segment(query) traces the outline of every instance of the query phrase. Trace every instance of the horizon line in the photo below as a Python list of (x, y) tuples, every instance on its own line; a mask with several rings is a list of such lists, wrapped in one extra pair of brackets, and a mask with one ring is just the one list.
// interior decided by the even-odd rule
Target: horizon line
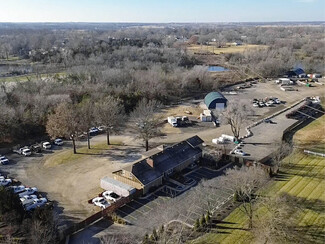
[(302, 20), (304, 21), (296, 20), (281, 20), (277, 21), (208, 21), (206, 22), (202, 21), (192, 22), (188, 21), (180, 22), (146, 22), (126, 21), (110, 21), (112, 22), (106, 21), (102, 22), (98, 21), (55, 21), (57, 22), (51, 21), (19, 21), (15, 22), (11, 21), (0, 21), (1, 25), (3, 23), (9, 24), (10, 23), (15, 24), (36, 23), (41, 23), (45, 24), (50, 23), (91, 23), (98, 24), (113, 23), (134, 24), (207, 24), (228, 23), (298, 23), (296, 22), (301, 23), (320, 22), (324, 22), (325, 24), (325, 20)]

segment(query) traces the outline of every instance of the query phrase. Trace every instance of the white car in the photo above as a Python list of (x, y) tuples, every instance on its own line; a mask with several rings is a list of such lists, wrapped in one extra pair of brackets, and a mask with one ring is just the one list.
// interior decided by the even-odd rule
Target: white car
[(264, 104), (268, 107), (272, 106), (273, 105), (273, 101), (271, 100), (267, 102)]
[(99, 131), (96, 127), (92, 127), (89, 131), (89, 134), (98, 134), (99, 132)]
[(21, 198), (27, 195), (31, 195), (38, 191), (39, 190), (35, 187), (31, 187), (33, 188), (25, 188), (25, 190), (23, 192), (19, 193), (19, 197)]
[(23, 203), (28, 200), (32, 200), (37, 199), (37, 196), (33, 194), (34, 195), (24, 195), (24, 196), (20, 198), (20, 201)]
[(34, 202), (37, 206), (38, 207), (40, 207), (46, 204), (48, 200), (45, 198), (38, 198), (40, 199), (35, 199)]
[(236, 149), (235, 151), (234, 149), (234, 153), (242, 156), (246, 156), (247, 154), (241, 150), (240, 149)]
[(27, 148), (23, 149), (21, 154), (25, 156), (30, 156), (31, 154), (31, 150)]
[(257, 103), (253, 103), (253, 107), (259, 107), (259, 104)]
[(0, 162), (3, 166), (4, 165), (9, 163), (9, 159), (4, 156), (0, 156)]
[(110, 202), (109, 204), (103, 197), (97, 197), (93, 199), (92, 202), (95, 206), (97, 206), (103, 209), (104, 209), (110, 206)]
[(53, 146), (48, 142), (44, 142), (42, 145), (44, 149), (49, 149)]
[(24, 191), (25, 190), (25, 186), (21, 185), (17, 186), (11, 186), (10, 189), (13, 189), (11, 190), (15, 193), (20, 193)]
[(25, 207), (24, 205), (26, 211), (30, 211), (36, 209), (38, 207), (44, 206), (47, 202), (47, 199), (45, 198), (41, 198), (39, 199), (34, 199), (33, 202), (30, 203), (25, 205)]
[(10, 179), (0, 179), (0, 186), (7, 186), (12, 183), (12, 180)]
[(120, 196), (112, 191), (106, 191), (103, 193), (103, 197), (110, 201), (111, 201), (115, 202), (121, 198)]
[(59, 138), (58, 138), (54, 140), (54, 144), (58, 146), (62, 146), (63, 144), (63, 140)]

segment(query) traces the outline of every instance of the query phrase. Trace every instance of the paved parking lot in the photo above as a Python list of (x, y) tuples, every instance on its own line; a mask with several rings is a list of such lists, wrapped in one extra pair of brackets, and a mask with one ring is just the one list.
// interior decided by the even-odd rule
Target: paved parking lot
[[(179, 185), (172, 182), (168, 182), (162, 187), (146, 198), (141, 198), (133, 201), (125, 205), (118, 210), (117, 209), (117, 214), (128, 222), (132, 224), (137, 225), (137, 223), (150, 216), (151, 212), (159, 208), (166, 206), (168, 202), (172, 200), (176, 200), (180, 204), (182, 204), (182, 201), (186, 201), (187, 195), (186, 193), (196, 186), (198, 182), (204, 179), (211, 179), (221, 175), (224, 171), (214, 171), (203, 167), (199, 167), (195, 169), (186, 173), (185, 172), (185, 177), (192, 180), (192, 185), (186, 191), (176, 190)], [(190, 225), (193, 225), (196, 219), (200, 218), (207, 210), (207, 206), (198, 203), (196, 206), (195, 204), (189, 209), (184, 209), (183, 208), (184, 212), (179, 212), (178, 219), (185, 222)], [(232, 195), (231, 191), (220, 190), (220, 194), (216, 194), (215, 196), (211, 197), (211, 202), (217, 202), (224, 203), (229, 200)]]

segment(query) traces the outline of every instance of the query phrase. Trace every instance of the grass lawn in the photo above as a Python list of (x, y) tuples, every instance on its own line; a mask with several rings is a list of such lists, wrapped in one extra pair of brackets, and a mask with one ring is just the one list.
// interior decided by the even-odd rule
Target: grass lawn
[(232, 46), (220, 48), (215, 47), (217, 46), (209, 45), (191, 45), (187, 48), (188, 50), (193, 52), (212, 53), (218, 54), (227, 53), (234, 53), (243, 52), (247, 50), (262, 49), (264, 49), (268, 47), (264, 45), (259, 45), (247, 44), (249, 45)]
[(77, 146), (77, 154), (74, 154), (72, 148), (66, 149), (64, 151), (55, 153), (54, 155), (49, 157), (46, 162), (46, 166), (51, 167), (62, 164), (65, 164), (70, 162), (74, 162), (82, 158), (93, 156), (103, 155), (104, 154), (115, 146), (118, 145), (122, 145), (122, 142), (118, 141), (113, 141), (109, 147), (106, 143), (95, 144), (91, 144), (91, 149), (88, 149), (88, 146), (79, 148)]
[[(299, 217), (299, 221), (296, 226), (304, 233), (304, 237), (314, 243), (325, 243), (325, 158), (307, 155), (297, 149), (295, 152), (285, 159), (281, 171), (281, 175), (259, 191), (259, 194), (263, 196), (273, 196), (282, 192), (288, 193), (288, 194), (303, 200), (301, 207), (303, 209), (302, 213)], [(218, 229), (219, 233), (207, 233), (192, 243), (251, 243), (253, 238), (250, 232), (245, 229), (248, 225), (248, 220), (246, 215), (237, 208), (224, 220), (224, 224), (220, 224)], [(325, 116), (322, 117), (308, 125), (297, 133), (294, 137), (295, 144), (302, 145), (313, 140), (314, 146), (324, 145), (324, 140)], [(257, 209), (257, 215), (262, 216), (264, 209)]]

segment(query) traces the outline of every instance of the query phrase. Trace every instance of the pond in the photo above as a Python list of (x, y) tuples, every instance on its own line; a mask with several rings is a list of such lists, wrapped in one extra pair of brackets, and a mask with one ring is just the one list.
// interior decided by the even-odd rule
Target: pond
[(209, 72), (220, 72), (227, 71), (229, 70), (224, 67), (220, 66), (209, 66), (208, 69)]

